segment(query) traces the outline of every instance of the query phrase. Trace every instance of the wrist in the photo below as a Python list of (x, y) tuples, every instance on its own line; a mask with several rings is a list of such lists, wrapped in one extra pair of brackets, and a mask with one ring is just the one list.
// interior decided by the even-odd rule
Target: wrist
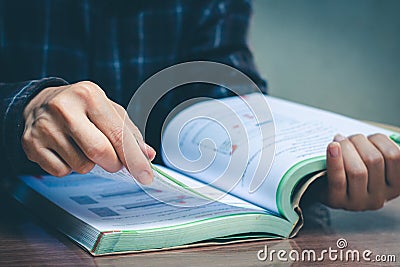
[(26, 120), (26, 119), (33, 109), (45, 106), (48, 101), (51, 97), (54, 94), (63, 89), (63, 85), (60, 86), (54, 86), (48, 87), (38, 90), (38, 91), (35, 95), (31, 97), (30, 101), (26, 103), (22, 114), (24, 119)]
[(6, 158), (8, 162), (12, 162), (16, 169), (20, 170), (26, 168), (26, 160), (21, 145), (21, 137), (24, 130), (25, 123), (23, 113), (26, 106), (41, 90), (50, 86), (58, 86), (67, 84), (67, 82), (59, 78), (43, 78), (45, 79), (28, 81), (6, 85), (12, 88), (13, 92), (9, 97), (9, 101), (5, 103), (4, 118), (2, 126), (2, 147), (8, 152)]

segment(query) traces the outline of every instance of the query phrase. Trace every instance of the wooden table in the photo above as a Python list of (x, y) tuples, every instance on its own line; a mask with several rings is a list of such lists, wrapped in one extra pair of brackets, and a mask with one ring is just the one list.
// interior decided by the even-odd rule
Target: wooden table
[[(371, 250), (374, 254), (395, 255), (397, 263), (391, 263), (392, 266), (400, 265), (400, 198), (386, 204), (384, 208), (378, 211), (353, 213), (337, 210), (331, 210), (322, 206), (310, 208), (306, 213), (306, 224), (297, 237), (289, 240), (260, 241), (241, 244), (166, 251), (162, 252), (134, 254), (115, 256), (92, 257), (74, 243), (41, 220), (37, 218), (12, 198), (3, 193), (0, 197), (0, 212), (1, 216), (0, 225), (0, 266), (128, 266), (266, 266), (271, 265), (270, 261), (259, 261), (256, 253), (267, 245), (269, 249), (284, 249), (289, 253), (291, 249), (299, 251), (310, 249), (316, 250), (317, 255), (324, 249), (337, 249), (336, 241), (340, 238), (345, 238), (348, 244), (347, 249), (356, 249), (362, 252), (367, 249)], [(324, 263), (330, 266), (343, 266), (343, 262), (337, 261), (330, 261), (327, 256)], [(349, 262), (347, 266), (359, 266), (360, 262)], [(285, 265), (289, 262), (281, 262), (274, 256), (275, 263)], [(293, 266), (301, 266), (306, 262), (293, 262)], [(320, 266), (321, 262), (316, 262), (314, 266)]]
[[(295, 238), (288, 240), (278, 240), (251, 242), (239, 244), (167, 251), (113, 256), (93, 257), (87, 253), (66, 237), (32, 214), (6, 193), (0, 191), (0, 266), (166, 266), (255, 266), (286, 265), (290, 263), (294, 266), (310, 265), (321, 266), (322, 262), (298, 261), (280, 261), (275, 254), (273, 264), (270, 260), (260, 261), (257, 257), (257, 252), (265, 248), (286, 251), (286, 259), (291, 251), (295, 250), (301, 254), (305, 251), (315, 250), (317, 258), (324, 249), (338, 249), (337, 244), (338, 239), (345, 239), (348, 246), (342, 249), (344, 253), (357, 250), (360, 254), (367, 250), (372, 251), (371, 260), (377, 255), (395, 257), (396, 262), (387, 263), (367, 262), (348, 262), (337, 260), (331, 260), (325, 253), (323, 265), (332, 266), (350, 266), (371, 265), (400, 266), (400, 198), (387, 203), (382, 210), (370, 212), (347, 212), (339, 210), (332, 210), (320, 205), (316, 205), (307, 209), (305, 213), (305, 226)], [(351, 254), (347, 258), (352, 259)]]

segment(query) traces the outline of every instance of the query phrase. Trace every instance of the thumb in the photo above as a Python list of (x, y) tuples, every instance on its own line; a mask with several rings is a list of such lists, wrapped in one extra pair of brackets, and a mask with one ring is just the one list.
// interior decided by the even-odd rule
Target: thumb
[(328, 193), (326, 196), (327, 204), (335, 208), (340, 208), (346, 200), (347, 194), (347, 183), (346, 176), (340, 143), (334, 141), (328, 145), (327, 152), (327, 159)]

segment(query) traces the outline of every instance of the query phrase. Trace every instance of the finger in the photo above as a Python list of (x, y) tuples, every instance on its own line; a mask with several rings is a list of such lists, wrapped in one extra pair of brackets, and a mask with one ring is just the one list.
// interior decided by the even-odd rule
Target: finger
[(45, 148), (41, 148), (36, 151), (36, 157), (33, 161), (39, 164), (40, 167), (47, 172), (52, 175), (58, 177), (62, 177), (67, 175), (71, 173), (71, 168), (57, 155), (52, 150)]
[(367, 168), (368, 172), (368, 192), (370, 196), (370, 203), (369, 201), (370, 208), (375, 209), (381, 208), (383, 206), (385, 199), (385, 189), (386, 185), (385, 178), (385, 168), (384, 159), (380, 151), (363, 135), (360, 134), (349, 137), (350, 140), (353, 144), (357, 151)]
[(147, 155), (150, 161), (154, 160), (155, 156), (156, 156), (156, 152), (152, 147), (145, 143), (145, 147), (147, 152)]
[[(71, 153), (73, 150), (71, 146), (71, 142), (68, 141), (64, 132), (57, 124), (57, 120), (55, 121), (50, 117), (43, 117), (36, 119), (35, 122), (30, 124), (35, 126), (25, 128), (21, 142), (23, 149), (30, 160), (38, 163), (46, 171), (56, 176), (63, 176), (67, 174), (71, 171), (71, 167), (76, 169), (76, 166), (81, 159), (79, 156), (73, 155), (76, 153)], [(55, 166), (50, 165), (54, 162)]]
[(334, 208), (342, 208), (345, 206), (347, 199), (347, 184), (346, 177), (340, 144), (337, 142), (333, 142), (328, 145), (327, 152), (327, 163), (328, 185), (327, 204)]
[(78, 112), (73, 111), (68, 115), (75, 118), (70, 124), (69, 131), (70, 136), (87, 158), (107, 171), (112, 172), (116, 172), (122, 168), (122, 164), (119, 159), (117, 154), (108, 138), (85, 116), (84, 116)]
[(156, 155), (156, 152), (151, 146), (144, 142), (143, 136), (142, 135), (139, 130), (129, 117), (127, 113), (123, 107), (113, 102), (112, 101), (113, 106), (123, 120), (126, 126), (129, 128), (136, 138), (142, 151), (147, 157), (151, 162), (155, 157)]
[(155, 158), (156, 154), (156, 152), (151, 146), (144, 142), (143, 136), (142, 135), (139, 130), (130, 119), (126, 113), (126, 116), (122, 118), (124, 119), (124, 123), (130, 131), (134, 136), (138, 142), (138, 144), (140, 148), (145, 155), (149, 161), (151, 161)]
[(50, 136), (45, 140), (47, 147), (51, 147), (72, 169), (77, 172), (83, 174), (87, 173), (93, 168), (95, 164), (89, 159), (86, 156), (75, 143), (73, 140), (62, 133), (58, 133), (57, 135)]
[(140, 136), (130, 130), (120, 117), (118, 113), (112, 105), (110, 101), (97, 105), (100, 109), (94, 113), (88, 112), (89, 119), (99, 128), (110, 141), (119, 158), (132, 175), (140, 182), (144, 184), (148, 184), (152, 182), (153, 178), (152, 171), (148, 159), (145, 155), (140, 147), (139, 142), (141, 135)]
[(368, 196), (367, 188), (368, 186), (368, 174), (367, 169), (357, 151), (349, 139), (341, 135), (336, 135), (333, 141), (339, 142), (341, 147), (342, 151), (344, 166), (347, 178), (348, 194), (348, 198), (349, 202), (348, 205), (349, 209), (354, 210), (364, 210)]
[(373, 144), (381, 153), (384, 159), (385, 169), (386, 182), (389, 187), (389, 196), (386, 196), (388, 200), (398, 196), (400, 193), (400, 149), (398, 145), (397, 145), (385, 135), (381, 134), (377, 134), (367, 137)]

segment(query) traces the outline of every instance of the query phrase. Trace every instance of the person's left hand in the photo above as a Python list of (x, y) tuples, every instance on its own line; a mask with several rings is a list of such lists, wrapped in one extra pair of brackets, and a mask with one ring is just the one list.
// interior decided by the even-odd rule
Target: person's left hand
[(323, 191), (322, 202), (333, 208), (338, 208), (355, 211), (368, 210), (375, 210), (381, 208), (385, 202), (394, 198), (400, 195), (400, 148), (384, 134), (375, 134), (367, 137), (363, 135), (355, 135), (347, 137), (340, 135), (336, 135), (333, 142), (328, 145), (327, 152), (327, 188)]

